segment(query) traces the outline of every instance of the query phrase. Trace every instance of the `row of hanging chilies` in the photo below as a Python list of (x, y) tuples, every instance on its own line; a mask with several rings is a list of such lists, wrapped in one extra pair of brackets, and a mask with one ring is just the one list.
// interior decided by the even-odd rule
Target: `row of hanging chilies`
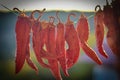
[[(87, 41), (89, 37), (89, 26), (88, 21), (86, 17), (83, 13), (81, 14), (79, 19), (77, 23), (76, 29), (75, 29), (73, 21), (69, 20), (71, 16), (75, 17), (76, 16), (74, 13), (70, 13), (67, 18), (67, 20), (65, 24), (61, 22), (61, 21), (58, 15), (58, 10), (56, 13), (56, 17), (52, 16), (49, 17), (49, 21), (40, 21), (40, 18), (43, 14), (45, 10), (44, 8), (42, 11), (38, 10), (34, 10), (31, 14), (32, 15), (28, 16), (23, 12), (18, 9), (19, 8), (15, 8), (12, 10), (18, 11), (20, 14), (16, 23), (16, 29), (15, 27), (16, 37), (16, 44), (17, 42), (16, 58), (15, 62), (16, 68), (15, 66), (16, 75), (21, 70), (24, 64), (25, 60), (32, 69), (34, 69), (38, 74), (38, 69), (37, 67), (32, 61), (30, 57), (30, 51), (29, 46), (30, 42), (30, 38), (31, 28), (32, 30), (32, 37), (33, 49), (37, 59), (40, 65), (43, 67), (50, 69), (53, 75), (56, 79), (57, 80), (62, 80), (59, 68), (59, 64), (65, 76), (69, 76), (68, 69), (70, 69), (77, 61), (79, 57), (80, 52), (80, 48), (82, 48), (85, 53), (93, 60), (98, 64), (102, 64), (102, 62), (97, 55), (95, 51), (91, 48), (89, 46), (87, 43)], [(104, 34), (104, 25), (106, 25), (104, 19), (106, 17), (104, 11), (102, 11), (100, 6), (98, 4), (95, 8), (95, 14), (94, 19), (95, 25), (95, 29), (96, 43), (99, 53), (106, 58), (108, 57), (108, 56), (104, 50), (102, 44), (103, 44)], [(37, 12), (40, 14), (38, 18), (34, 18), (34, 13), (35, 13)], [(56, 26), (54, 23), (55, 18), (57, 18), (58, 22), (58, 23)], [(47, 59), (48, 63), (44, 63), (43, 59)], [(68, 49), (66, 49), (65, 44), (66, 46), (65, 41), (68, 45)], [(42, 47), (46, 46), (46, 49)], [(97, 8), (99, 8), (98, 12), (97, 9)]]

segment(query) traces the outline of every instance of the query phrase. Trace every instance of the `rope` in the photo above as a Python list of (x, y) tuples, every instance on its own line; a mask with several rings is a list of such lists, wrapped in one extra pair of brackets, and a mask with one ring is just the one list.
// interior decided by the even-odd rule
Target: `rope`
[(2, 4), (0, 4), (1, 6), (10, 11), (14, 14), (18, 16), (18, 14), (14, 12), (10, 9), (4, 5)]
[[(92, 15), (88, 16), (88, 19), (92, 18), (94, 15), (93, 13)], [(77, 20), (75, 21), (73, 22), (76, 23), (77, 23), (78, 20)]]
[[(5, 5), (1, 4), (0, 3), (1, 6), (10, 11), (14, 14), (18, 16), (18, 14), (17, 14), (7, 7)], [(89, 19), (95, 15), (91, 15), (87, 17), (89, 18), (87, 19)], [(76, 21), (73, 22), (76, 23), (77, 23), (77, 19)]]

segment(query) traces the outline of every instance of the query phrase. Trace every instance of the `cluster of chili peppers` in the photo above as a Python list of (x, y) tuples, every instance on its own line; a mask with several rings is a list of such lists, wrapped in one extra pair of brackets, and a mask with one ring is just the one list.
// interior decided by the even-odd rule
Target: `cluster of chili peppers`
[[(44, 8), (42, 11), (38, 10), (34, 10), (31, 14), (32, 15), (28, 16), (17, 8), (12, 9), (15, 10), (19, 12), (20, 14), (16, 23), (16, 29), (15, 27), (16, 37), (17, 47), (15, 64), (16, 66), (16, 75), (21, 70), (24, 64), (25, 60), (32, 69), (34, 69), (38, 74), (38, 69), (37, 67), (32, 61), (30, 57), (30, 45), (29, 47), (30, 41), (30, 34), (32, 31), (32, 37), (33, 49), (37, 59), (40, 65), (51, 70), (52, 73), (56, 79), (57, 80), (62, 80), (60, 72), (59, 65), (60, 65), (65, 76), (69, 76), (68, 69), (70, 69), (78, 60), (80, 52), (80, 46), (86, 54), (98, 64), (102, 64), (102, 62), (97, 55), (95, 51), (91, 48), (89, 46), (87, 43), (89, 36), (89, 32), (90, 32), (89, 28), (89, 24), (87, 18), (83, 13), (81, 14), (76, 26), (76, 28), (75, 30), (74, 23), (74, 22), (70, 20), (71, 15), (72, 16), (75, 17), (77, 16), (73, 13), (70, 13), (67, 18), (67, 20), (64, 25), (64, 23), (62, 23), (58, 15), (58, 10), (56, 13), (56, 17), (53, 16), (49, 16), (49, 21), (41, 21), (40, 19), (43, 14), (45, 10)], [(107, 58), (108, 56), (104, 50), (102, 46), (104, 37), (104, 22), (106, 26), (110, 26), (107, 24), (109, 20), (106, 20), (107, 14), (105, 17), (104, 13), (99, 5), (98, 4), (95, 8), (96, 13), (95, 14), (94, 18), (95, 26), (95, 33), (97, 46), (99, 53), (103, 56)], [(34, 13), (35, 13), (37, 12), (39, 13), (39, 17), (38, 18), (34, 18)], [(54, 24), (55, 18), (57, 18), (58, 22), (56, 25)], [(48, 62), (46, 63), (45, 64), (44, 59), (47, 59)], [(68, 46), (68, 48), (65, 47), (66, 43)], [(99, 9), (97, 12), (97, 8), (99, 7)], [(44, 47), (45, 45), (45, 49)]]
[[(119, 35), (118, 37), (120, 30), (119, 32), (120, 28), (119, 30), (119, 25), (117, 24), (118, 22), (116, 19), (116, 14), (114, 12), (113, 6), (109, 4), (108, 0), (106, 0), (106, 4), (103, 9), (103, 11), (100, 6), (101, 5), (97, 5), (95, 8), (95, 12), (96, 11), (94, 19), (95, 25), (95, 29), (96, 39), (98, 50), (101, 54), (102, 55), (107, 58), (108, 56), (104, 51), (102, 45), (104, 37), (104, 28), (106, 27), (108, 31), (107, 32), (107, 37), (106, 35), (107, 42), (112, 51), (115, 55), (119, 56), (119, 48), (120, 50), (119, 43), (119, 37), (118, 39)], [(97, 8), (99, 8), (99, 9), (97, 12)], [(113, 2), (115, 1), (113, 0), (112, 0)]]

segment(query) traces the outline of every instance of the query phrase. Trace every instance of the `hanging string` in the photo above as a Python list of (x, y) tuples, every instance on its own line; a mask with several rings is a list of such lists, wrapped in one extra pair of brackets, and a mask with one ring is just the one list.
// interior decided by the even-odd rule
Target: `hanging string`
[[(9, 8), (2, 4), (0, 4), (1, 6), (10, 11), (14, 14), (18, 16), (18, 14), (14, 12), (12, 11), (14, 10), (9, 9)], [(89, 19), (94, 16), (94, 14), (89, 16), (88, 15), (88, 19)], [(76, 21), (73, 22), (76, 23), (77, 23), (77, 19)]]
[(88, 19), (89, 19), (94, 16), (94, 14), (89, 16), (88, 15)]
[[(89, 19), (93, 17), (95, 15), (93, 14), (87, 17), (89, 18), (86, 19)], [(77, 20), (75, 21), (73, 22), (76, 23), (77, 23), (78, 20)]]
[(14, 12), (10, 9), (4, 5), (2, 4), (0, 4), (1, 6), (10, 11), (14, 14), (18, 16), (18, 14)]

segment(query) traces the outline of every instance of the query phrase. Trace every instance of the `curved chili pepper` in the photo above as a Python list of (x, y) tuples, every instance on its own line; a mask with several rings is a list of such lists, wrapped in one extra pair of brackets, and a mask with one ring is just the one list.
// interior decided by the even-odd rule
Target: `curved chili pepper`
[[(48, 53), (55, 55), (56, 55), (56, 41), (55, 34), (56, 36), (55, 29), (54, 20), (55, 18), (51, 16), (49, 17), (50, 19), (48, 25), (48, 36), (47, 40), (48, 38), (46, 46)], [(58, 64), (58, 60), (56, 59), (48, 59), (48, 61), (50, 65), (50, 69), (56, 79), (57, 80), (62, 80), (59, 68)], [(53, 21), (50, 20), (53, 19)]]
[(26, 60), (29, 66), (37, 72), (35, 73), (38, 73), (38, 69), (35, 64), (34, 64), (30, 58), (29, 41), (30, 43), (29, 38), (30, 40), (30, 36), (31, 26), (30, 28), (31, 23), (30, 25), (31, 22), (28, 16), (24, 15), (26, 14), (24, 13), (17, 8), (12, 9), (14, 10), (18, 10), (16, 11), (20, 12), (20, 16), (19, 14), (18, 19), (16, 23), (16, 29), (15, 27), (16, 37), (17, 48), (16, 53), (16, 58), (15, 62), (16, 68), (15, 66), (16, 70), (15, 68), (16, 75), (21, 70), (24, 64), (25, 60)]
[(48, 41), (48, 31), (49, 31), (48, 27), (49, 23), (45, 21), (42, 21), (41, 24), (42, 29), (41, 32), (40, 36), (41, 38), (40, 37), (41, 41), (40, 39), (41, 43), (41, 48), (42, 48), (40, 52), (41, 57), (47, 59), (56, 59), (61, 57), (62, 56), (58, 56), (57, 54), (52, 55), (54, 54), (50, 53), (46, 50), (44, 50), (44, 44), (46, 47), (46, 45)]
[(114, 15), (112, 6), (110, 4), (109, 6), (108, 0), (106, 0), (106, 4), (107, 3), (104, 7), (103, 11), (104, 15), (104, 20), (105, 28), (106, 26), (108, 30), (107, 34), (106, 38), (107, 36), (107, 42), (109, 46), (115, 55), (116, 54), (117, 54), (119, 50), (117, 44), (118, 46), (117, 41), (119, 41), (117, 38), (118, 33), (117, 35), (117, 33), (118, 31), (116, 27), (116, 20), (114, 19)]
[(66, 76), (69, 76), (67, 69), (67, 62), (66, 57), (65, 44), (65, 33), (64, 24), (61, 22), (59, 17), (58, 16), (58, 12), (57, 10), (56, 14), (58, 21), (59, 21), (57, 25), (57, 30), (56, 43), (56, 52), (58, 56), (62, 55), (63, 57), (58, 58), (58, 60), (61, 66), (63, 71)]
[[(43, 44), (41, 40), (41, 34), (42, 36), (41, 30), (42, 32), (41, 21), (40, 23), (39, 19), (44, 11), (46, 10), (44, 8), (42, 12), (41, 12), (38, 10), (33, 11), (31, 14), (31, 18), (33, 21), (32, 29), (33, 37), (32, 35), (33, 47), (34, 51), (37, 59), (40, 65), (41, 64), (43, 67), (48, 68), (50, 67), (48, 64), (44, 63), (44, 60), (43, 62), (41, 52), (42, 48), (42, 44)], [(34, 12), (36, 12), (40, 13), (40, 15), (36, 21), (33, 16)]]
[(41, 50), (40, 52), (41, 56), (42, 57), (48, 59), (49, 56), (50, 58), (48, 51), (47, 53), (47, 49), (46, 52), (43, 48), (45, 47), (43, 46), (47, 44), (47, 40), (48, 36), (47, 34), (48, 30), (48, 22), (45, 21), (41, 21), (41, 29), (42, 27), (40, 36), (41, 38), (40, 37), (41, 44), (41, 48), (40, 46)]
[(67, 60), (68, 58), (67, 63), (67, 67), (69, 68), (73, 66), (77, 61), (79, 57), (80, 48), (78, 36), (73, 24), (74, 23), (70, 20), (70, 16), (76, 17), (74, 16), (76, 15), (72, 13), (68, 15), (67, 21), (65, 25), (65, 29), (66, 27), (65, 32), (65, 39), (68, 45), (68, 48), (66, 52), (67, 56)]
[(96, 53), (88, 46), (87, 42), (89, 35), (89, 27), (87, 19), (84, 15), (83, 13), (82, 13), (80, 18), (77, 24), (77, 32), (79, 36), (79, 40), (81, 44), (81, 46), (85, 53), (97, 63), (100, 64), (102, 63), (100, 59), (98, 57)]
[(79, 20), (78, 19), (77, 28), (77, 32), (79, 36), (79, 39), (85, 41), (87, 41), (89, 36), (89, 29), (88, 25), (89, 27), (88, 22), (84, 14), (82, 13)]
[(103, 23), (104, 16), (103, 11), (102, 11), (100, 6), (98, 4), (95, 8), (95, 12), (96, 10), (99, 6), (99, 9), (96, 13), (94, 18), (95, 24), (95, 33), (97, 45), (98, 50), (102, 56), (106, 57), (107, 59), (108, 56), (105, 52), (102, 45), (103, 44), (104, 34), (104, 21)]

